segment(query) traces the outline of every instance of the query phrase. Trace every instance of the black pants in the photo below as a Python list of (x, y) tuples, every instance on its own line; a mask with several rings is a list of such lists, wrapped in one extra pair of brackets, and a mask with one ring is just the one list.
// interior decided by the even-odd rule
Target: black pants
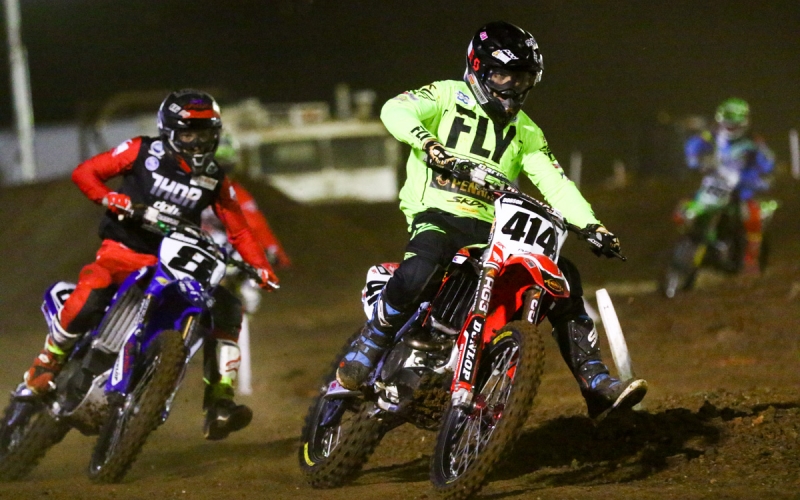
[[(405, 258), (387, 284), (384, 290), (384, 300), (393, 308), (404, 313), (410, 313), (422, 302), (432, 299), (440, 285), (446, 269), (459, 249), (470, 246), (487, 244), (492, 224), (477, 219), (455, 216), (441, 211), (429, 210), (419, 214), (414, 218), (411, 229), (411, 237), (406, 249)], [(548, 314), (548, 318), (553, 325), (571, 320), (585, 313), (582, 297), (583, 293), (580, 275), (574, 264), (562, 256), (557, 264), (569, 283), (571, 292), (570, 297), (558, 301), (555, 306)]]

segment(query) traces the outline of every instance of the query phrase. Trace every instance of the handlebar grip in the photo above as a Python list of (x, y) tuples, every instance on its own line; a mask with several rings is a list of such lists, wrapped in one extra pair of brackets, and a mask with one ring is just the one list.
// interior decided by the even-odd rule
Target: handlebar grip
[[(580, 236), (592, 246), (591, 251), (598, 255), (603, 246), (601, 242), (594, 238), (592, 232), (571, 223), (565, 220), (565, 224), (568, 230), (574, 232)], [(620, 253), (613, 250), (610, 250), (613, 256), (623, 261), (627, 261), (626, 257)]]

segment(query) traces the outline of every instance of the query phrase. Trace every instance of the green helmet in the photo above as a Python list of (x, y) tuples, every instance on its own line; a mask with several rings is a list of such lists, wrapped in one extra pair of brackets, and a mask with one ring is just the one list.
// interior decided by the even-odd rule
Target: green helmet
[(750, 110), (749, 105), (745, 100), (738, 98), (729, 98), (721, 103), (718, 107), (715, 115), (715, 119), (718, 124), (726, 129), (730, 132), (743, 132), (749, 125), (749, 118)]
[(226, 173), (231, 173), (240, 162), (240, 145), (238, 141), (229, 131), (223, 130), (219, 142), (215, 155), (215, 160)]

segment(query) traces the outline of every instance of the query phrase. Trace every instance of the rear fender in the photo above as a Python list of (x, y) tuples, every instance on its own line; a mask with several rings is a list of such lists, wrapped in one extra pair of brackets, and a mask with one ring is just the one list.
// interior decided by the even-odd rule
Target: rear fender
[(491, 341), (495, 333), (512, 319), (516, 312), (524, 306), (525, 292), (533, 286), (537, 285), (553, 298), (566, 298), (570, 294), (568, 282), (554, 261), (544, 255), (537, 254), (533, 255), (515, 255), (506, 260), (495, 281), (485, 327), (483, 331), (483, 339), (485, 343)]
[(383, 289), (388, 281), (393, 275), (395, 271), (400, 265), (397, 263), (382, 263), (371, 267), (368, 271), (365, 286), (362, 291), (362, 303), (367, 319), (371, 319), (373, 314), (374, 305)]

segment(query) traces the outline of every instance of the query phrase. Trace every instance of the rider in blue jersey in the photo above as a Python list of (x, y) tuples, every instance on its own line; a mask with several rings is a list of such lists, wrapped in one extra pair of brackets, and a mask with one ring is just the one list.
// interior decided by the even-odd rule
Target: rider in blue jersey
[(744, 271), (748, 273), (758, 273), (762, 239), (761, 208), (755, 197), (757, 193), (766, 191), (769, 187), (767, 177), (774, 170), (774, 155), (763, 141), (749, 133), (750, 109), (747, 102), (739, 98), (729, 98), (721, 103), (717, 109), (715, 117), (718, 127), (715, 131), (703, 131), (690, 137), (685, 144), (686, 161), (689, 168), (705, 172), (701, 187), (694, 199), (695, 210), (702, 211), (710, 202), (705, 201), (704, 195), (712, 185), (720, 186), (733, 192), (742, 205), (742, 221), (746, 236), (743, 266)]

